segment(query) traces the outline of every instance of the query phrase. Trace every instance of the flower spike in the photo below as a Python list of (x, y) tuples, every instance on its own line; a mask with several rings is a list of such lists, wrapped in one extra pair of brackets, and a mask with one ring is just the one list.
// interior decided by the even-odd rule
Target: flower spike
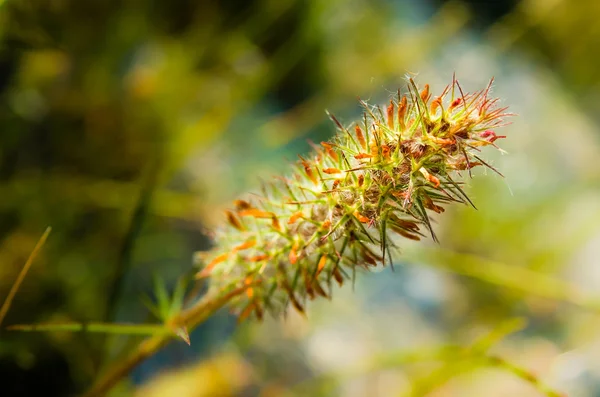
[[(500, 173), (481, 158), (480, 148), (486, 146), (496, 147), (496, 141), (505, 136), (496, 134), (496, 130), (504, 124), (501, 118), (512, 115), (497, 106), (498, 100), (489, 97), (492, 81), (482, 91), (466, 95), (456, 79), (439, 95), (433, 96), (427, 83), (421, 90), (410, 77), (407, 92), (390, 101), (384, 110), (359, 101), (364, 108), (363, 119), (347, 128), (332, 114), (327, 113), (335, 125), (337, 132), (333, 139), (314, 147), (314, 154), (305, 157), (299, 156), (299, 161), (288, 178), (278, 178), (270, 184), (264, 184), (261, 195), (234, 202), (234, 209), (227, 211), (224, 226), (216, 233), (215, 246), (211, 251), (198, 256), (203, 262), (197, 278), (210, 277), (211, 286), (224, 292), (233, 290), (252, 280), (255, 284), (250, 293), (235, 298), (230, 302), (243, 319), (253, 314), (262, 320), (264, 310), (281, 311), (291, 305), (304, 315), (307, 300), (321, 296), (330, 298), (332, 279), (342, 286), (346, 279), (353, 278), (356, 267), (365, 269), (386, 264), (386, 252), (397, 245), (393, 237), (420, 241), (424, 229), (437, 241), (429, 215), (442, 214), (449, 203), (473, 204), (462, 188), (464, 183), (455, 179), (465, 169), (471, 176), (471, 168), (483, 166)], [(329, 294), (323, 289), (322, 284), (329, 286)]]

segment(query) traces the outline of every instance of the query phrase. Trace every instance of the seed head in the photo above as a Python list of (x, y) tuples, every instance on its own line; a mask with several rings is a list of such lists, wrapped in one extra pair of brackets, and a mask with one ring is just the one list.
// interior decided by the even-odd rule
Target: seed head
[(419, 90), (413, 79), (409, 79), (407, 93), (390, 102), (384, 110), (360, 101), (364, 109), (364, 119), (348, 129), (330, 114), (338, 131), (331, 141), (315, 146), (313, 155), (305, 158), (301, 156), (288, 177), (263, 185), (262, 194), (235, 201), (233, 209), (226, 211), (224, 226), (216, 232), (214, 249), (199, 256), (202, 267), (197, 278), (210, 277), (211, 286), (224, 292), (246, 285), (252, 285), (247, 294), (230, 301), (242, 319), (253, 314), (261, 319), (265, 310), (277, 313), (291, 305), (300, 312), (304, 312), (305, 302), (318, 296), (330, 298), (333, 282), (341, 285), (352, 278), (357, 268), (367, 269), (392, 263), (390, 248), (395, 248), (400, 237), (419, 241), (424, 235), (423, 229), (436, 240), (429, 214), (445, 212), (443, 207), (451, 203), (473, 204), (463, 190), (460, 172), (478, 166), (486, 166), (496, 171), (478, 156), (481, 146), (496, 146), (495, 141), (500, 138), (493, 130), (503, 125), (502, 118), (510, 115), (497, 106), (498, 100), (488, 98), (492, 82), (482, 91), (465, 95), (456, 79), (432, 100), (429, 85)]

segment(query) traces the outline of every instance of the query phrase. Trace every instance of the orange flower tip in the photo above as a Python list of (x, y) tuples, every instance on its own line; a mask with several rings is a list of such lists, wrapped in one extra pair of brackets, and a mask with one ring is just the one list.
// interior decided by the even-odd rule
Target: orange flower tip
[(393, 130), (394, 128), (394, 105), (393, 101), (390, 101), (390, 103), (387, 108), (387, 124), (389, 129)]
[(275, 216), (273, 216), (272, 219), (272, 227), (277, 230), (280, 231), (281, 231), (281, 226), (279, 221), (277, 217)]
[(463, 99), (459, 97), (455, 99), (450, 103), (449, 110), (452, 110), (461, 104), (462, 100)]
[(420, 94), (420, 97), (423, 102), (427, 103), (427, 102), (429, 98), (429, 84), (425, 84), (423, 89)]
[(236, 229), (240, 231), (244, 231), (246, 229), (245, 228), (237, 217), (230, 211), (226, 211), (225, 210), (228, 223)]
[(297, 263), (299, 256), (297, 252), (298, 248), (299, 245), (297, 241), (295, 241), (290, 251), (289, 258), (290, 263), (293, 265)]
[(317, 270), (317, 275), (319, 275), (324, 268), (326, 264), (327, 260), (327, 256), (326, 255), (322, 255), (318, 263)]
[(387, 145), (382, 145), (381, 148), (382, 156), (387, 159), (391, 158), (390, 157), (391, 150), (389, 146)]
[(325, 149), (330, 158), (337, 162), (339, 158), (337, 153), (333, 150), (332, 145), (326, 142), (321, 142), (321, 144)]
[(331, 221), (328, 219), (326, 220), (322, 223), (322, 228), (324, 229), (328, 229), (326, 230), (330, 229), (331, 225)]
[(370, 147), (370, 153), (372, 157), (377, 157), (379, 153), (379, 146), (378, 142), (374, 139), (371, 144)]
[(452, 145), (456, 143), (457, 142), (453, 139), (447, 138), (441, 138), (433, 136), (428, 137), (434, 142), (438, 144), (445, 145)]
[(398, 117), (398, 122), (403, 125), (404, 123), (404, 118), (406, 113), (407, 107), (407, 97), (403, 96), (399, 104), (397, 113)]
[(203, 269), (194, 276), (194, 278), (198, 280), (210, 277), (212, 268), (211, 270), (208, 267)]
[(263, 255), (258, 255), (251, 257), (247, 259), (250, 262), (260, 262), (265, 260), (269, 258), (269, 255), (265, 254), (261, 254)]
[(358, 212), (358, 210), (356, 210), (353, 214), (355, 218), (359, 220), (362, 223), (367, 223), (371, 220), (367, 217), (366, 217)]
[(218, 264), (223, 262), (229, 257), (229, 253), (223, 253), (214, 258), (207, 266), (207, 268), (211, 268)]
[(338, 174), (342, 171), (336, 168), (326, 168), (322, 170), (324, 171), (323, 172), (327, 174)]
[(429, 175), (428, 180), (428, 181), (434, 185), (434, 187), (438, 188), (440, 185), (440, 180), (436, 177), (432, 175)]
[(355, 154), (354, 158), (360, 160), (360, 159), (373, 158), (374, 156), (370, 154), (364, 153), (360, 153), (356, 155)]
[(440, 182), (438, 178), (433, 175), (431, 175), (423, 166), (422, 168), (421, 166), (420, 171), (425, 178), (427, 180), (435, 186), (436, 188), (440, 186)]
[(406, 126), (406, 123), (404, 122), (404, 118), (406, 114), (406, 110), (408, 106), (408, 104), (406, 100), (406, 96), (403, 96), (398, 107), (398, 124), (403, 130)]
[(198, 273), (197, 272), (196, 278), (202, 278), (210, 276), (210, 274), (213, 268), (217, 265), (223, 262), (228, 259), (230, 253), (223, 253), (214, 258), (211, 262)]
[(319, 183), (318, 182), (317, 178), (313, 171), (312, 167), (310, 163), (300, 156), (299, 157), (304, 168), (306, 174), (311, 181), (315, 184)]
[(303, 213), (302, 210), (291, 215), (288, 221), (288, 224), (293, 224), (299, 219), (303, 217)]
[(438, 96), (432, 101), (431, 106), (431, 112), (434, 113), (437, 109), (437, 108), (441, 106), (442, 100), (441, 96)]
[(367, 148), (366, 140), (361, 128), (357, 123), (355, 126), (355, 131), (357, 138), (358, 141), (363, 150)]
[(246, 210), (240, 211), (239, 214), (241, 216), (251, 216), (257, 218), (271, 218), (275, 217), (275, 214), (271, 212), (257, 209), (248, 209)]
[(235, 200), (234, 203), (235, 206), (237, 211), (245, 210), (250, 209), (252, 208), (251, 204), (246, 201), (242, 200)]
[(486, 131), (480, 133), (479, 135), (480, 137), (485, 139), (491, 143), (492, 143), (498, 139), (505, 138), (507, 137), (505, 136), (498, 136), (494, 131), (490, 130), (486, 130)]
[(232, 252), (236, 252), (251, 248), (256, 245), (256, 240), (252, 240), (245, 242), (233, 248)]
[(391, 194), (396, 197), (404, 199), (408, 196), (408, 192), (406, 191), (393, 191)]

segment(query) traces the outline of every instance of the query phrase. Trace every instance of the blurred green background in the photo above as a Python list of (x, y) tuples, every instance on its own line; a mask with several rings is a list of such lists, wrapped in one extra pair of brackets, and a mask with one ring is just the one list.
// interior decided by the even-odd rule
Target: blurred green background
[[(0, 5), (0, 301), (4, 298), (44, 228), (51, 224), (53, 232), (18, 294), (4, 324), (56, 321), (150, 321), (140, 296), (151, 293), (154, 273), (172, 287), (180, 275), (192, 273), (192, 254), (211, 245), (204, 230), (216, 226), (231, 199), (282, 170), (288, 161), (309, 150), (308, 140), (327, 140), (335, 130), (323, 111), (327, 108), (347, 124), (360, 115), (356, 96), (383, 104), (411, 72), (439, 93), (455, 73), (467, 91), (479, 90), (495, 75), (494, 94), (519, 115), (502, 132), (510, 137), (500, 143), (509, 154), (487, 153), (506, 178), (478, 173), (468, 188), (478, 208), (453, 208), (438, 219), (440, 246), (427, 242), (407, 245), (395, 268), (360, 277), (355, 285), (334, 292), (334, 300), (311, 303), (307, 320), (296, 315), (238, 326), (224, 311), (192, 334), (192, 348), (177, 342), (139, 367), (113, 396), (539, 396), (540, 391), (506, 371), (478, 367), (461, 375), (454, 357), (400, 365), (406, 352), (417, 354), (445, 344), (467, 344), (516, 316), (528, 318), (528, 327), (494, 346), (495, 353), (530, 370), (549, 385), (572, 396), (600, 396), (600, 311), (594, 297), (600, 299), (600, 174), (599, 159), (600, 87), (600, 3), (592, 0), (402, 1), (382, 0), (230, 0), (226, 1), (4, 0)], [(5, 396), (67, 396), (84, 390), (108, 361), (119, 357), (137, 339), (72, 333), (21, 334), (0, 332), (0, 395)], [(544, 282), (545, 274), (573, 284), (572, 290)]]

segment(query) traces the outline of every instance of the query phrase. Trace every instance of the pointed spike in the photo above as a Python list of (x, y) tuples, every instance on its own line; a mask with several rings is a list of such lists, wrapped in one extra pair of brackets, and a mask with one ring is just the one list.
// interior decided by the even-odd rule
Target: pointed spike
[(344, 128), (343, 126), (335, 116), (327, 110), (326, 109), (326, 113), (330, 118), (336, 125), (340, 130), (344, 130)]
[(417, 209), (422, 217), (422, 219), (425, 223), (430, 232), (432, 238), (435, 242), (439, 242), (430, 222), (429, 218), (423, 204), (420, 196), (415, 197), (415, 201), (417, 205)]
[(189, 346), (191, 345), (190, 336), (189, 338), (189, 333), (186, 326), (181, 325), (183, 326), (177, 326), (173, 327), (173, 330), (174, 334), (182, 340)]
[(343, 285), (344, 279), (338, 267), (336, 267), (332, 270), (332, 274), (336, 281), (339, 285), (340, 287)]
[(380, 221), (381, 241), (382, 260), (384, 267), (385, 265), (385, 261), (387, 238), (387, 214), (386, 216), (382, 216), (381, 223)]

